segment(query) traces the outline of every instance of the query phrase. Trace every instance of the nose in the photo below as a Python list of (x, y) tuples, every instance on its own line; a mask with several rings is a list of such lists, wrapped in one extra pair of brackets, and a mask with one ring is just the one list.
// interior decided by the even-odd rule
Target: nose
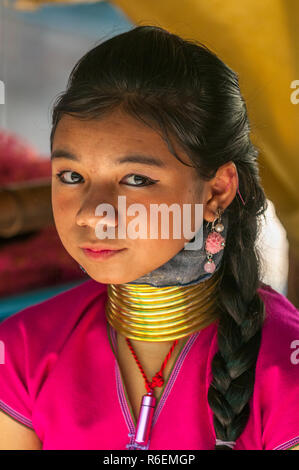
[(115, 229), (118, 223), (118, 217), (117, 204), (114, 197), (107, 198), (107, 191), (106, 193), (106, 197), (102, 197), (101, 192), (95, 190), (92, 195), (90, 192), (84, 199), (76, 216), (76, 221), (77, 225), (83, 227), (85, 226), (95, 230), (99, 228), (102, 225), (107, 226), (107, 230), (108, 228)]

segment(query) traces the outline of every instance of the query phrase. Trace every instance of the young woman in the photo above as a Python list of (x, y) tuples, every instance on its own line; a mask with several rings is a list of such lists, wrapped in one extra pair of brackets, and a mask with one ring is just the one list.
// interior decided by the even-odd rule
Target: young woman
[[(139, 26), (94, 47), (73, 68), (66, 91), (59, 96), (54, 106), (51, 139), (52, 165), (52, 202), (56, 228), (66, 250), (88, 274), (90, 279), (78, 286), (41, 303), (25, 309), (0, 324), (0, 338), (5, 345), (5, 363), (0, 366), (1, 433), (1, 448), (84, 449), (251, 449), (286, 449), (299, 447), (299, 359), (298, 354), (299, 312), (285, 297), (261, 281), (262, 259), (255, 246), (260, 220), (266, 209), (265, 195), (259, 179), (256, 149), (251, 142), (246, 106), (240, 92), (237, 75), (203, 44), (183, 39), (158, 27)], [(169, 236), (160, 236), (166, 225), (162, 218), (155, 219), (150, 211), (160, 205), (166, 208), (190, 209), (191, 231), (174, 237), (174, 220), (181, 229), (185, 224), (176, 214), (169, 218)], [(196, 207), (203, 208), (198, 221)], [(158, 229), (158, 237), (151, 236), (154, 229)], [(141, 227), (143, 236), (134, 236)], [(95, 250), (115, 250), (100, 253)]]

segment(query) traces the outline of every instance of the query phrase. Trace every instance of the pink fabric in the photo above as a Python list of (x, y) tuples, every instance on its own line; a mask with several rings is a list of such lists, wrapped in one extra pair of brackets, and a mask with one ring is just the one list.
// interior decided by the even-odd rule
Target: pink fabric
[[(80, 269), (77, 262), (71, 257), (62, 244), (54, 224), (39, 230), (5, 239), (0, 239), (0, 297), (6, 297), (11, 295), (24, 293), (44, 287), (48, 287), (86, 278)], [(0, 128), (0, 188), (17, 183), (48, 179), (49, 185), (51, 184), (51, 164), (50, 157), (39, 155), (31, 144), (16, 134)]]
[[(103, 308), (107, 297), (107, 286), (89, 279), (82, 284), (36, 305), (28, 307), (0, 323), (0, 339), (3, 343), (5, 364), (0, 364), (0, 408), (23, 424), (34, 429), (43, 444), (43, 449), (125, 449), (132, 440), (134, 425), (126, 399), (116, 359), (113, 352), (115, 331), (108, 326)], [(267, 316), (263, 327), (262, 342), (256, 366), (256, 377), (253, 396), (250, 401), (250, 417), (244, 431), (237, 440), (235, 449), (284, 449), (299, 444), (299, 312), (286, 298), (267, 285), (258, 290), (265, 303)], [(217, 324), (214, 323), (201, 331), (191, 335), (179, 354), (155, 411), (153, 428), (149, 449), (164, 450), (194, 449), (213, 450), (215, 442), (215, 434), (212, 422), (212, 413), (207, 401), (207, 393), (211, 377), (211, 361), (217, 349)], [(111, 335), (111, 343), (108, 334), (109, 330)]]

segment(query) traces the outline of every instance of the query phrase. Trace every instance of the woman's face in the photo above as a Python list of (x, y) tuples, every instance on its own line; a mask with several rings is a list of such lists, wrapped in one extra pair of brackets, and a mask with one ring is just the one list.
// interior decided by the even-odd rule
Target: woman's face
[[(83, 121), (65, 114), (59, 122), (54, 135), (52, 153), (61, 156), (52, 159), (52, 204), (55, 224), (62, 243), (68, 252), (87, 272), (90, 277), (99, 283), (118, 284), (133, 281), (159, 267), (176, 255), (193, 236), (184, 237), (183, 228), (183, 204), (190, 204), (192, 221), (189, 230), (196, 231), (202, 226), (202, 218), (195, 226), (195, 203), (202, 203), (204, 184), (200, 179), (195, 169), (184, 165), (173, 156), (159, 133), (119, 110), (100, 120)], [(163, 205), (168, 209), (173, 204), (178, 204), (181, 215), (179, 239), (173, 236), (173, 217), (169, 210), (169, 234), (165, 233), (165, 222), (159, 212), (157, 223), (150, 215), (151, 204)], [(88, 256), (81, 248), (87, 246), (124, 249), (111, 257), (99, 260)], [(122, 158), (132, 154), (140, 156), (151, 156), (160, 161), (162, 165), (154, 165), (137, 162), (117, 162)], [(108, 204), (114, 211), (115, 217), (111, 217), (111, 212), (96, 212), (96, 207), (102, 204)], [(183, 161), (191, 163), (187, 155), (173, 143), (175, 149)], [(118, 196), (124, 196), (126, 211), (119, 209)], [(138, 204), (138, 212), (127, 212), (131, 204)], [(143, 226), (143, 235), (134, 239), (131, 233), (142, 233), (137, 221)], [(126, 228), (122, 239), (118, 232), (121, 223)], [(66, 158), (66, 152), (74, 154), (77, 160)], [(99, 233), (110, 233), (108, 238), (99, 238)], [(157, 237), (150, 235), (157, 228)], [(58, 172), (64, 172), (58, 180)], [(132, 224), (136, 221), (135, 231)], [(164, 218), (168, 213), (164, 210)]]

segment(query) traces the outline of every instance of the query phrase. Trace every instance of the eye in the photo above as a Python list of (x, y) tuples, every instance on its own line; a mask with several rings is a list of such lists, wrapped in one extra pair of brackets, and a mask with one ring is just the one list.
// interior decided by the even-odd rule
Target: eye
[(147, 177), (145, 177), (141, 175), (134, 174), (130, 174), (129, 176), (128, 174), (126, 178), (131, 178), (135, 179), (135, 178), (140, 181), (141, 180), (146, 181), (146, 183), (140, 184), (129, 184), (129, 186), (148, 186), (154, 184), (160, 180), (153, 180)]
[[(139, 179), (139, 181), (141, 180), (141, 184), (128, 184), (128, 186), (137, 186), (135, 187), (148, 186), (154, 184), (160, 180), (153, 180), (147, 177), (141, 176), (143, 175), (134, 174), (130, 174), (125, 177), (126, 178)], [(67, 181), (64, 176), (65, 173), (69, 173), (72, 175), (77, 175), (77, 177), (82, 178), (80, 177), (82, 176), (77, 173), (70, 170), (63, 170), (56, 174), (56, 176), (60, 181), (61, 183), (71, 185), (78, 184), (78, 181), (74, 181), (72, 180), (72, 176), (70, 177), (71, 181)]]
[(65, 181), (65, 179), (63, 177), (64, 173), (69, 173), (74, 174), (80, 176), (78, 173), (66, 170), (63, 170), (56, 174), (56, 177), (64, 184), (77, 184), (75, 183)]

